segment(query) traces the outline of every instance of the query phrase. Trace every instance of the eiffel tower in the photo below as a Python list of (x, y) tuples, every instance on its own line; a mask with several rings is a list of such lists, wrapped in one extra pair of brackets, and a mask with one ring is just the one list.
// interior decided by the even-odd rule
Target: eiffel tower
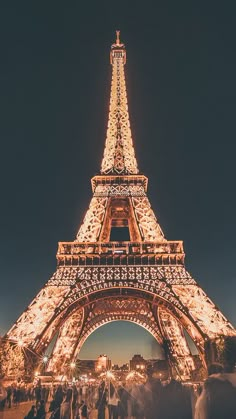
[[(167, 358), (173, 375), (183, 380), (190, 380), (199, 365), (206, 369), (208, 358), (205, 349), (207, 341), (216, 350), (219, 339), (236, 335), (234, 328), (187, 271), (184, 264), (184, 253), (182, 241), (170, 241), (166, 239), (151, 206), (147, 194), (148, 178), (139, 172), (133, 145), (129, 119), (124, 68), (126, 61), (126, 50), (117, 30), (115, 43), (110, 48), (110, 62), (112, 66), (112, 76), (109, 115), (104, 154), (100, 174), (93, 177), (91, 181), (93, 194), (90, 204), (75, 240), (71, 242), (59, 242), (56, 271), (5, 336), (11, 342), (36, 355), (34, 359), (35, 366), (53, 340), (54, 344), (47, 369), (57, 374), (64, 374), (70, 363), (75, 361), (84, 342), (93, 331), (105, 323), (118, 320), (130, 321), (140, 325), (150, 332), (163, 348)], [(198, 355), (193, 355), (189, 349), (190, 336), (198, 351)]]

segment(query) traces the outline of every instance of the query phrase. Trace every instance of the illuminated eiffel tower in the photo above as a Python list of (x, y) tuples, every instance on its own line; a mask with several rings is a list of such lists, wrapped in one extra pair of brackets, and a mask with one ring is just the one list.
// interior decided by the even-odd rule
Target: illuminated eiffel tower
[[(235, 335), (236, 331), (202, 289), (185, 269), (183, 245), (182, 241), (170, 241), (166, 239), (151, 206), (147, 194), (148, 178), (139, 173), (131, 133), (128, 110), (124, 69), (126, 61), (126, 51), (118, 30), (116, 41), (111, 47), (110, 58), (112, 69), (112, 80), (108, 124), (104, 154), (100, 174), (92, 178), (92, 199), (76, 238), (73, 242), (60, 242), (57, 254), (57, 268), (55, 272), (4, 338), (22, 347), (26, 351), (37, 355), (34, 360), (36, 366), (38, 357), (42, 357), (52, 341), (54, 345), (47, 369), (59, 374), (64, 374), (71, 362), (74, 362), (84, 342), (94, 330), (105, 323), (117, 320), (125, 320), (137, 323), (150, 332), (163, 348), (168, 360), (173, 375), (183, 380), (191, 379), (200, 365), (204, 369), (207, 363), (205, 348), (207, 341), (216, 351), (219, 339)], [(198, 355), (193, 356), (189, 347), (190, 336), (198, 351)]]

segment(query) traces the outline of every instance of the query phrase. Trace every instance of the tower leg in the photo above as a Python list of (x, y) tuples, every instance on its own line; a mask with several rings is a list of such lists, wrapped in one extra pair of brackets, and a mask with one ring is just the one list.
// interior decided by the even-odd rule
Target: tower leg
[(82, 327), (83, 319), (83, 310), (79, 310), (69, 316), (61, 327), (49, 361), (47, 370), (60, 375), (66, 375), (70, 369), (70, 365), (73, 360), (74, 362), (73, 356), (77, 347)]
[(168, 311), (162, 308), (159, 308), (158, 311), (161, 328), (163, 334), (164, 348), (165, 353), (170, 365), (173, 379), (174, 378), (184, 381), (192, 379), (194, 375), (194, 371), (198, 368), (201, 363), (199, 356), (195, 355), (196, 360), (191, 353), (185, 336), (183, 328), (174, 316)]

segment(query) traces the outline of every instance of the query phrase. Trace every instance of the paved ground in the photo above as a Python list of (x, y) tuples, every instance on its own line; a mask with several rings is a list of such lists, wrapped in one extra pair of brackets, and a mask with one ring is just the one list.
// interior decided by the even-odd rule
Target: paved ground
[[(17, 407), (7, 408), (3, 411), (0, 411), (0, 419), (24, 419), (24, 418), (29, 411), (31, 407), (34, 402), (30, 401), (32, 402), (26, 402), (22, 403)], [(90, 413), (90, 419), (97, 419), (97, 410), (93, 409)], [(106, 418), (104, 419), (108, 419), (108, 412), (106, 412)], [(51, 414), (47, 414), (47, 419), (49, 419), (50, 415)], [(48, 407), (47, 405), (47, 409), (48, 411)]]
[(30, 409), (31, 405), (32, 407), (33, 402), (24, 402), (19, 405), (20, 406), (15, 407), (7, 408), (3, 411), (0, 411), (0, 419), (23, 419), (26, 415)]

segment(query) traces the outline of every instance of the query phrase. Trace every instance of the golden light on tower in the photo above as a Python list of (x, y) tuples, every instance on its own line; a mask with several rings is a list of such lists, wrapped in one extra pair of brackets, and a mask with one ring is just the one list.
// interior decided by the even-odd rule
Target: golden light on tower
[[(47, 365), (48, 371), (56, 371), (63, 375), (65, 370), (72, 372), (75, 367), (75, 360), (84, 342), (95, 329), (110, 321), (125, 320), (137, 323), (151, 333), (164, 349), (173, 375), (183, 380), (190, 380), (197, 365), (206, 370), (207, 359), (204, 348), (206, 344), (214, 344), (221, 335), (225, 338), (236, 335), (235, 329), (210, 299), (185, 268), (185, 255), (182, 241), (170, 241), (166, 239), (151, 205), (147, 193), (148, 181), (147, 177), (139, 173), (133, 142), (130, 124), (125, 77), (126, 49), (117, 30), (115, 42), (111, 45), (110, 58), (112, 69), (112, 78), (109, 111), (104, 153), (100, 173), (92, 178), (92, 199), (74, 242), (59, 242), (57, 256), (57, 269), (7, 334), (5, 338), (10, 341), (18, 342), (18, 346), (26, 348), (34, 354), (41, 358), (55, 337), (55, 343), (52, 355)], [(197, 364), (196, 358), (192, 356), (186, 336), (186, 331), (198, 349)], [(119, 239), (113, 239), (113, 233), (118, 231), (122, 234)], [(128, 233), (128, 238), (124, 238), (124, 232)]]

